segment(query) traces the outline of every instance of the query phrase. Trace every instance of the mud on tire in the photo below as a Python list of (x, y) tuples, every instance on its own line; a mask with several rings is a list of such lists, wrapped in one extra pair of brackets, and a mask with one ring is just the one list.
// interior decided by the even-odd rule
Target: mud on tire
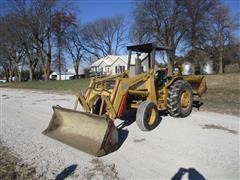
[[(171, 85), (169, 91), (169, 95), (167, 99), (167, 105), (170, 116), (175, 117), (186, 117), (191, 114), (192, 110), (193, 100), (193, 94), (191, 85), (187, 82), (183, 80), (177, 80)], [(186, 97), (186, 98), (183, 97), (187, 96)]]

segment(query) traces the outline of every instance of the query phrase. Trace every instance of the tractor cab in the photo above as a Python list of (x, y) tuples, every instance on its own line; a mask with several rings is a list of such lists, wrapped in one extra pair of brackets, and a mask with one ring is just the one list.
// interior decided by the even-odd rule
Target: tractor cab
[[(156, 87), (160, 87), (163, 83), (163, 79), (167, 76), (167, 69), (165, 68), (159, 68), (156, 59), (157, 54), (161, 51), (171, 51), (171, 48), (164, 46), (158, 46), (154, 43), (147, 43), (149, 44), (144, 44), (131, 46), (127, 46), (127, 50), (129, 51), (128, 60), (128, 64), (129, 76), (137, 75), (150, 70), (151, 68), (154, 72), (155, 76), (155, 83)], [(136, 54), (134, 60), (134, 54)]]

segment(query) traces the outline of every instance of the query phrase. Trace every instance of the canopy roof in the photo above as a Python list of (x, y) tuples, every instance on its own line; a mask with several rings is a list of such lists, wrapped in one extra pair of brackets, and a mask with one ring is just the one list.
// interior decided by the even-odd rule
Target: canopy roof
[(154, 49), (158, 51), (163, 50), (171, 50), (171, 48), (170, 47), (162, 46), (157, 46), (156, 43), (146, 43), (148, 44), (144, 44), (129, 46), (127, 46), (127, 50), (137, 51), (138, 52), (142, 52), (149, 53)]

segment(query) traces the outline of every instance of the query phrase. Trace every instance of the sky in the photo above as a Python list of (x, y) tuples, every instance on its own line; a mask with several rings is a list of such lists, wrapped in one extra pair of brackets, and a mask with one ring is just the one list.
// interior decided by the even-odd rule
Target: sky
[[(132, 11), (134, 8), (136, 0), (76, 0), (72, 3), (76, 9), (78, 13), (77, 14), (82, 23), (85, 23), (103, 17), (107, 17), (115, 15), (122, 15), (126, 16), (126, 19), (132, 19)], [(221, 0), (230, 10), (232, 14), (240, 13), (240, 0)]]
[[(133, 11), (136, 1), (134, 0), (75, 0), (72, 5), (74, 9), (77, 13), (78, 18), (82, 24), (104, 17), (108, 17), (116, 15), (123, 15), (128, 24), (130, 24), (133, 19), (132, 17), (134, 12)], [(235, 16), (238, 12), (240, 16), (240, 0), (221, 0), (223, 4), (224, 4), (229, 8), (231, 15)], [(240, 27), (235, 33), (238, 38), (240, 38)], [(177, 54), (182, 54), (181, 50), (177, 50)]]
[[(135, 0), (73, 0), (72, 6), (77, 13), (77, 16), (81, 23), (84, 24), (91, 21), (104, 17), (108, 17), (116, 15), (123, 15), (127, 24), (131, 24), (133, 17), (132, 17), (134, 12), (133, 12), (136, 2)], [(240, 17), (240, 0), (219, 0), (228, 7), (230, 11), (231, 15), (235, 16), (238, 14)], [(240, 39), (240, 26), (235, 32), (234, 34)], [(240, 24), (240, 19), (239, 22)]]
[(131, 14), (131, 11), (134, 6), (135, 2), (134, 0), (75, 0), (74, 3), (75, 7), (78, 12), (77, 15), (81, 22), (84, 23), (95, 20), (102, 17), (108, 17), (116, 15), (121, 15), (126, 16), (126, 20)]
[[(136, 1), (134, 0), (66, 0), (70, 3), (71, 9), (75, 11), (79, 21), (83, 24), (104, 17), (108, 17), (116, 15), (123, 15), (128, 24), (130, 24), (133, 19), (133, 10), (135, 6)], [(236, 15), (238, 12), (240, 16), (240, 0), (219, 0), (229, 8), (232, 15)], [(7, 9), (7, 3), (5, 3), (9, 0), (0, 0), (0, 10)], [(238, 37), (239, 39), (240, 37), (240, 27), (235, 33)], [(181, 54), (181, 52), (177, 52), (177, 54)], [(59, 0), (62, 1), (66, 1), (64, 0)]]
[[(133, 18), (132, 19), (133, 14), (133, 10), (135, 6), (136, 0), (67, 0), (71, 5), (71, 7), (77, 14), (77, 16), (81, 23), (85, 23), (104, 17), (108, 17), (116, 15), (121, 15), (125, 16), (128, 23), (130, 23)], [(240, 14), (240, 0), (219, 0), (221, 1), (229, 8), (232, 15), (234, 15), (238, 13)], [(1, 13), (8, 9), (8, 0), (0, 0), (0, 9)], [(240, 28), (238, 31), (240, 37)], [(66, 0), (59, 0), (65, 2)]]

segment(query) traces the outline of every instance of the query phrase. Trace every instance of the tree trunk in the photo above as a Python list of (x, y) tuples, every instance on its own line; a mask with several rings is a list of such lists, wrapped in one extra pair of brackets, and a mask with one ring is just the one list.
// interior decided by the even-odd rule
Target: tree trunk
[(13, 79), (17, 82), (21, 82), (21, 79), (19, 79), (19, 76), (22, 76), (18, 74), (20, 73), (18, 69), (18, 65), (14, 63), (15, 68), (14, 69), (13, 71), (15, 79)]
[(44, 69), (43, 68), (44, 72), (44, 80), (46, 81), (50, 80), (49, 79), (51, 68), (51, 55), (52, 54), (48, 53), (47, 58), (47, 62)]
[(13, 82), (13, 71), (10, 67), (9, 72), (9, 81), (12, 82)]
[(21, 76), (22, 78), (21, 73), (20, 71), (19, 71), (17, 71), (18, 78), (18, 82), (21, 82)]
[(79, 79), (79, 61), (77, 60), (74, 61), (73, 59), (74, 63), (73, 61), (75, 73), (76, 76), (75, 79)]
[(29, 81), (32, 81), (33, 79), (33, 71), (31, 67), (29, 70)]
[(58, 60), (58, 66), (59, 76), (59, 80), (61, 80), (61, 53), (60, 46), (58, 46), (58, 58), (57, 56)]
[(221, 47), (219, 50), (219, 74), (222, 74), (223, 72), (223, 50)]
[(3, 66), (5, 76), (6, 78), (6, 82), (9, 82), (9, 76), (10, 78), (9, 73), (9, 68), (4, 68)]
[(47, 75), (48, 73), (47, 72), (47, 68), (45, 68), (47, 67), (43, 68), (44, 78), (45, 81), (48, 81)]
[(76, 76), (75, 79), (79, 79), (79, 72), (78, 74), (79, 68), (77, 67), (75, 68), (75, 72)]
[(26, 59), (28, 59), (29, 67), (29, 80), (27, 81), (33, 81), (33, 78), (34, 70), (36, 66), (36, 64), (34, 64), (34, 61), (32, 57), (32, 61), (30, 55), (31, 54), (27, 53), (28, 58)]
[(47, 55), (47, 61), (45, 65), (44, 76), (45, 76), (44, 79), (46, 81), (48, 81), (50, 77), (48, 76), (50, 76), (51, 66), (51, 57), (52, 59), (51, 55), (52, 45), (51, 47), (51, 42), (50, 37), (51, 39), (50, 34), (50, 32), (48, 32), (47, 42), (48, 46)]
[(9, 73), (7, 72), (5, 72), (6, 82), (9, 82)]

